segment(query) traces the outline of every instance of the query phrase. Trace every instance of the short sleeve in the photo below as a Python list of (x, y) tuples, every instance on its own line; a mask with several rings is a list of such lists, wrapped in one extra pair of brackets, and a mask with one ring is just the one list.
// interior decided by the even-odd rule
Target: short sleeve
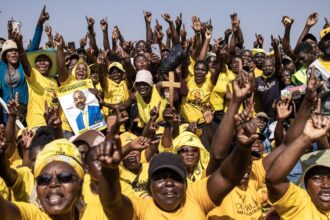
[(46, 220), (50, 219), (46, 213), (42, 212), (39, 208), (32, 204), (21, 202), (13, 202), (14, 205), (16, 205), (20, 212), (21, 216), (21, 220), (25, 220), (38, 219)]
[(202, 180), (195, 182), (189, 185), (188, 184), (187, 196), (191, 199), (195, 201), (200, 205), (201, 209), (206, 214), (210, 211), (216, 207), (216, 205), (214, 204), (209, 196), (207, 189), (207, 184), (208, 178), (203, 178)]

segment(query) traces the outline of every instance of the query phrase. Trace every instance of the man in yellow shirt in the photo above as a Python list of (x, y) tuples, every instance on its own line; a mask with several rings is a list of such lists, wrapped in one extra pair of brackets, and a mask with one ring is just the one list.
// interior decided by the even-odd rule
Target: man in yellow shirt
[[(330, 125), (330, 121), (326, 116), (320, 115), (313, 115), (306, 123), (302, 133), (292, 142), (290, 142), (272, 164), (266, 174), (266, 181), (269, 195), (269, 199), (276, 211), (282, 219), (329, 219), (330, 215), (330, 196), (329, 192), (330, 188), (330, 150), (326, 150), (318, 151), (303, 155), (308, 147), (315, 141), (327, 135)], [(303, 174), (302, 179), (307, 190), (299, 188), (285, 178), (297, 162), (301, 156), (303, 167)]]

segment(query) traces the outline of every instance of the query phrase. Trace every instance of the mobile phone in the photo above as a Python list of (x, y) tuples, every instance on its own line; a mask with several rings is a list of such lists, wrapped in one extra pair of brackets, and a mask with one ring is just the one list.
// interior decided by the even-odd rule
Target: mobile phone
[(19, 32), (17, 33), (21, 33), (21, 31), (22, 23), (17, 21), (12, 21), (12, 26), (13, 30)]
[(75, 52), (76, 51), (75, 42), (68, 42), (68, 47), (71, 52)]
[(159, 56), (160, 58), (161, 56), (160, 49), (158, 44), (151, 44), (151, 49), (152, 53), (153, 53)]

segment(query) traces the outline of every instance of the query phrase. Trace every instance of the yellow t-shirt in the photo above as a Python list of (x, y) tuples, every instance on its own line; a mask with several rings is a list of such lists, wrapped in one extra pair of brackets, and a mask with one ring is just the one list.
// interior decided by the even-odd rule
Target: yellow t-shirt
[(166, 102), (167, 103), (165, 99), (161, 97), (157, 90), (155, 86), (152, 89), (152, 94), (151, 99), (149, 104), (145, 103), (145, 102), (139, 92), (136, 93), (136, 97), (138, 108), (139, 118), (138, 127), (144, 127), (146, 124), (150, 119), (150, 111), (155, 107), (157, 107), (159, 102), (161, 102), (159, 112), (159, 116), (156, 122), (160, 122), (164, 120), (163, 119), (162, 113), (164, 110), (166, 106)]
[(265, 171), (262, 164), (262, 158), (260, 160), (253, 162), (252, 166), (251, 175), (247, 186), (238, 186), (233, 189), (223, 200), (220, 206), (212, 210), (208, 215), (208, 220), (227, 219), (229, 220), (234, 219), (246, 220), (255, 219), (263, 219), (262, 206), (263, 199), (257, 191), (265, 185)]
[(298, 220), (305, 219), (311, 219), (326, 220), (330, 219), (330, 212), (324, 213), (320, 212), (316, 207), (312, 201), (306, 190), (300, 188), (291, 182), (290, 181), (290, 185), (287, 191), (281, 199), (272, 204), (276, 211), (282, 219)]
[(220, 73), (217, 83), (214, 88), (210, 96), (210, 103), (214, 111), (226, 111), (229, 105), (229, 101), (227, 101), (225, 95), (226, 95), (227, 87), (228, 84), (231, 93), (232, 91), (232, 86), (231, 82), (236, 78), (236, 76), (232, 71), (227, 68), (227, 69), (226, 73)]
[(11, 195), (11, 191), (9, 187), (7, 187), (7, 186), (3, 179), (0, 176), (0, 195), (5, 199), (11, 201), (12, 196)]
[(29, 99), (27, 109), (27, 115), (26, 120), (29, 128), (33, 128), (47, 125), (44, 119), (45, 102), (47, 101), (50, 105), (53, 95), (53, 91), (57, 89), (57, 83), (55, 79), (51, 77), (43, 76), (36, 68), (32, 68), (30, 77), (26, 76), (28, 87)]
[(210, 77), (205, 77), (205, 81), (201, 84), (197, 84), (195, 81), (194, 76), (190, 71), (189, 75), (186, 79), (187, 84), (188, 92), (187, 96), (182, 98), (181, 114), (187, 122), (196, 122), (199, 118), (199, 122), (202, 123), (205, 121), (203, 116), (202, 109), (202, 104), (207, 104), (210, 100), (210, 96), (214, 86), (213, 85), (210, 79)]
[(22, 160), (21, 156), (20, 156), (17, 148), (15, 148), (15, 150), (12, 156), (8, 159), (10, 164), (10, 167), (14, 169), (17, 167), (22, 165), (23, 164), (23, 160)]
[(254, 74), (255, 78), (259, 77), (263, 75), (263, 71), (256, 67), (254, 70)]
[(202, 180), (188, 185), (188, 188), (186, 192), (186, 198), (181, 207), (177, 211), (173, 212), (166, 212), (160, 209), (153, 201), (152, 197), (148, 197), (144, 199), (137, 197), (130, 197), (133, 205), (134, 213), (133, 219), (136, 220), (140, 219), (147, 220), (155, 220), (153, 219), (162, 220), (169, 220), (167, 219), (175, 220), (179, 220), (183, 219), (185, 220), (192, 219), (196, 219), (201, 220), (206, 219), (206, 214), (215, 206), (209, 196), (207, 190), (207, 177)]
[[(128, 169), (121, 164), (119, 168), (120, 176), (120, 180), (125, 183), (130, 185), (133, 189), (135, 193), (135, 195), (139, 197), (143, 197), (147, 195), (148, 194), (147, 190), (148, 176), (149, 163), (141, 163), (142, 167), (142, 168), (141, 172), (137, 175), (128, 170)], [(122, 189), (123, 194), (125, 194), (123, 190)]]
[(31, 168), (25, 167), (21, 167), (16, 169), (17, 174), (17, 179), (15, 183), (12, 188), (13, 195), (14, 197), (12, 198), (16, 201), (29, 202), (30, 196), (31, 196), (34, 189), (35, 181), (34, 175), (33, 174), (30, 169)]
[[(125, 80), (123, 80), (118, 84), (110, 79), (108, 77), (107, 79), (107, 87), (103, 89), (104, 93), (104, 102), (111, 104), (119, 104), (124, 102), (128, 100), (130, 95), (129, 90), (127, 86), (127, 84)], [(115, 113), (116, 112), (112, 112), (111, 109), (107, 108), (103, 108), (103, 111), (104, 115), (108, 116), (110, 112), (111, 113)]]
[(325, 61), (321, 59), (318, 59), (319, 63), (330, 73), (330, 61)]
[[(83, 215), (87, 219), (108, 219), (103, 211), (103, 210), (101, 202), (98, 194), (94, 194), (91, 190), (90, 188), (91, 178), (89, 174), (85, 174), (84, 178), (83, 187), (82, 193), (84, 198), (84, 202), (86, 203), (86, 208)], [(122, 193), (127, 196), (133, 196), (134, 192), (130, 185), (127, 184), (121, 181), (120, 183), (121, 185)], [(102, 210), (102, 211), (103, 212), (99, 211), (100, 210)], [(98, 210), (97, 212), (94, 211)]]

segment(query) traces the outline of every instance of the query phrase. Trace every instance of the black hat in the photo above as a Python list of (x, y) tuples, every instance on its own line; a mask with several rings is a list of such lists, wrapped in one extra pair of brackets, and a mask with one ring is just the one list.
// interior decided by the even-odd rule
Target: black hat
[(179, 156), (172, 153), (164, 152), (161, 153), (153, 157), (149, 165), (149, 171), (148, 169), (149, 178), (151, 178), (154, 173), (162, 169), (169, 169), (177, 173), (181, 178), (185, 180), (186, 178), (186, 169), (182, 161)]

